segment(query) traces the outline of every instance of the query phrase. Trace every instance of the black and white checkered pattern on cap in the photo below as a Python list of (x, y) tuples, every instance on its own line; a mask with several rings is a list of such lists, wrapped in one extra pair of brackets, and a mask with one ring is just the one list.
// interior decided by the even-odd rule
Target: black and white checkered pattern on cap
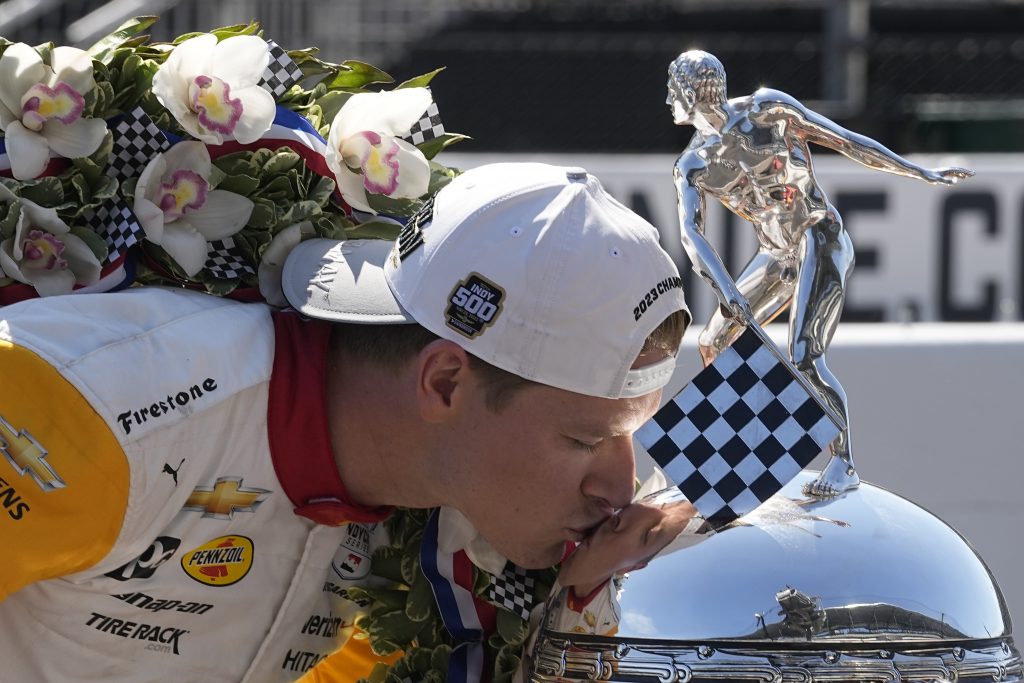
[(409, 132), (401, 137), (413, 144), (417, 145), (444, 135), (445, 131), (439, 115), (439, 111), (435, 102), (431, 102), (430, 106), (417, 122), (413, 124)]
[(166, 151), (172, 146), (165, 135), (154, 123), (140, 106), (113, 120), (110, 126), (112, 132), (113, 144), (111, 159), (106, 174), (119, 179), (137, 177), (156, 154)]
[(270, 51), (270, 61), (260, 81), (259, 85), (272, 94), (275, 100), (279, 98), (304, 77), (300, 67), (290, 58), (286, 51), (271, 40), (267, 40)]
[(528, 619), (534, 600), (533, 592), (535, 579), (525, 570), (508, 561), (502, 575), (492, 575), (485, 596), (488, 601), (496, 605), (503, 607), (524, 620)]
[(752, 330), (748, 330), (639, 430), (635, 437), (712, 526), (722, 525), (760, 506), (799, 473), (840, 431), (813, 397), (809, 395), (784, 364), (777, 359)]
[(103, 238), (108, 252), (100, 265), (105, 266), (117, 260), (125, 251), (144, 237), (144, 231), (133, 211), (121, 197), (115, 196), (94, 209), (90, 208), (83, 212), (83, 219), (86, 227)]
[(254, 267), (246, 261), (241, 251), (230, 236), (224, 239), (208, 242), (208, 252), (205, 267), (216, 279), (236, 279), (246, 274), (253, 275), (257, 272)]

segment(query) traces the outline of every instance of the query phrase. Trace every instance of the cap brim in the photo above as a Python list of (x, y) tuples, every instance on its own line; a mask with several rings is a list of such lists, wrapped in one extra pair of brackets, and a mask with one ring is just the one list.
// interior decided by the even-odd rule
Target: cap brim
[(308, 317), (337, 322), (368, 324), (407, 324), (417, 322), (398, 302), (385, 279), (384, 264), (394, 245), (391, 241), (374, 239), (341, 241), (324, 239), (313, 239), (299, 243), (288, 256), (282, 272), (282, 289), (285, 297), (292, 307)]

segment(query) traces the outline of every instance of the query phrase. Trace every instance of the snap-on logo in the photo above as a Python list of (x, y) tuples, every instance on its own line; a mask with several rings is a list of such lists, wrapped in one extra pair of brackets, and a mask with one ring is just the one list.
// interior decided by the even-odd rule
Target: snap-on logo
[(177, 392), (158, 399), (149, 405), (143, 406), (120, 413), (117, 418), (125, 433), (129, 434), (133, 425), (142, 425), (150, 419), (157, 419), (169, 413), (185, 407), (191, 402), (200, 399), (207, 393), (215, 391), (218, 387), (215, 378), (206, 378), (202, 382), (183, 389)]
[(458, 283), (449, 295), (449, 305), (446, 311), (446, 323), (450, 328), (471, 339), (480, 334), (495, 321), (500, 312), (505, 294), (503, 289), (474, 272), (469, 275), (467, 279)]

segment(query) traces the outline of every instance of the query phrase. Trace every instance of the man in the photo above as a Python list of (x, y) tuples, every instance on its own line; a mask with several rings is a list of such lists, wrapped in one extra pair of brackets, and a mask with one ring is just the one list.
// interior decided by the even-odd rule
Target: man
[(462, 513), (496, 552), (524, 567), (548, 567), (632, 498), (633, 489), (632, 433), (655, 413), (688, 317), (677, 269), (658, 244), (657, 230), (611, 198), (585, 170), (504, 163), (467, 172), (442, 189), (394, 243), (304, 241), (284, 266), (282, 289), (295, 310), (279, 312), (193, 293), (147, 288), (122, 293), (57, 297), (7, 307), (0, 322), (0, 397), (4, 565), (0, 572), (0, 657), (11, 680), (285, 681), (297, 678), (341, 645), (332, 667), (342, 681), (365, 677), (377, 659), (353, 632), (359, 605), (338, 598), (368, 578), (373, 548), (385, 541), (382, 522), (394, 506), (421, 508), (448, 506)]
[[(673, 168), (683, 244), (696, 271), (713, 287), (721, 305), (699, 336), (700, 349), (706, 365), (738, 337), (747, 321), (769, 322), (793, 302), (789, 325), (789, 356), (832, 409), (849, 423), (845, 393), (823, 358), (839, 321), (847, 281), (854, 264), (854, 248), (838, 214), (813, 176), (809, 146), (811, 142), (828, 147), (871, 168), (935, 183), (951, 184), (973, 174), (963, 168), (925, 169), (901, 157), (872, 140), (847, 130), (806, 108), (785, 93), (763, 88), (748, 96), (727, 100), (725, 69), (713, 55), (697, 50), (682, 53), (669, 67), (668, 100), (676, 125), (692, 125), (697, 131)], [(706, 194), (720, 201), (729, 209), (752, 223), (760, 244), (760, 249), (734, 281), (704, 235), (704, 204)], [(847, 427), (831, 445), (833, 456), (819, 478), (807, 488), (811, 495), (832, 496), (858, 485)]]

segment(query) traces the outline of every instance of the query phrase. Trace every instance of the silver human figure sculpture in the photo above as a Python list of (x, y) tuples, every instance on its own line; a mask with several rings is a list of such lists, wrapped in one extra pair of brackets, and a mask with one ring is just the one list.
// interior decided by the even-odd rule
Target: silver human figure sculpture
[[(835, 150), (870, 168), (935, 183), (952, 184), (974, 173), (962, 168), (925, 169), (903, 158), (873, 140), (850, 131), (808, 109), (784, 92), (763, 88), (748, 96), (727, 99), (725, 67), (711, 54), (696, 50), (682, 53), (669, 66), (668, 99), (675, 125), (691, 125), (697, 130), (673, 168), (683, 245), (697, 273), (713, 287), (720, 304), (698, 339), (705, 366), (737, 338), (749, 320), (766, 324), (790, 305), (788, 357), (834, 411), (846, 420), (846, 427), (830, 445), (832, 457), (818, 479), (804, 487), (807, 495), (831, 497), (860, 484), (852, 458), (846, 395), (838, 380), (828, 369), (824, 356), (840, 318), (847, 281), (854, 264), (854, 247), (838, 213), (814, 178), (809, 146), (812, 142)], [(705, 195), (709, 195), (752, 224), (761, 247), (735, 281), (704, 235)]]

